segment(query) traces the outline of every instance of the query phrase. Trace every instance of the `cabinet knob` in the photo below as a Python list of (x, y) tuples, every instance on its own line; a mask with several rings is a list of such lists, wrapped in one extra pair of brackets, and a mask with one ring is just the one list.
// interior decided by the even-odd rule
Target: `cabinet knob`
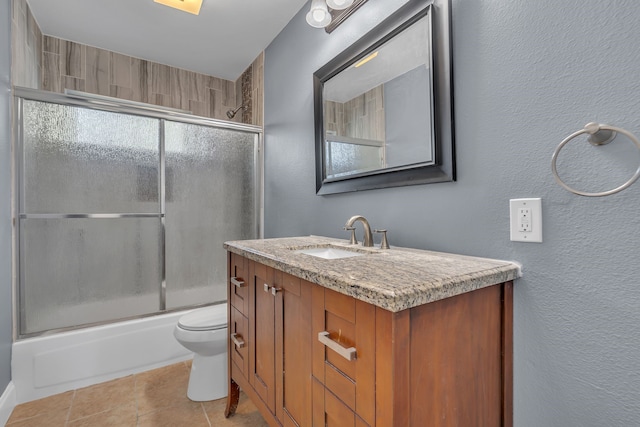
[(270, 286), (269, 285), (265, 283), (263, 286), (264, 287), (264, 291), (268, 293), (270, 288)]
[(239, 288), (244, 286), (245, 283), (243, 279), (241, 278), (235, 277), (231, 277), (230, 280), (233, 285)]
[(238, 338), (238, 334), (237, 333), (233, 333), (229, 335), (234, 344), (237, 348), (243, 348), (245, 344), (245, 342), (241, 339)]
[(318, 332), (318, 341), (324, 345), (337, 353), (344, 358), (349, 361), (355, 360), (357, 356), (355, 347), (346, 348), (341, 345), (337, 342), (331, 339), (328, 331)]
[(272, 295), (275, 296), (276, 296), (278, 292), (282, 290), (282, 288), (280, 288), (272, 287), (271, 290)]

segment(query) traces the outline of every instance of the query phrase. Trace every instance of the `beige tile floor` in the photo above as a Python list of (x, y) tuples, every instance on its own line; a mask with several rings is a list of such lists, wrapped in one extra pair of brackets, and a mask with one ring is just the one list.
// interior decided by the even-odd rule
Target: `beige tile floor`
[(264, 427), (269, 426), (243, 392), (235, 415), (227, 419), (223, 416), (227, 399), (205, 402), (191, 402), (186, 395), (190, 365), (188, 361), (75, 390), (19, 405), (13, 411), (6, 425), (8, 427), (132, 427), (136, 426), (145, 427)]

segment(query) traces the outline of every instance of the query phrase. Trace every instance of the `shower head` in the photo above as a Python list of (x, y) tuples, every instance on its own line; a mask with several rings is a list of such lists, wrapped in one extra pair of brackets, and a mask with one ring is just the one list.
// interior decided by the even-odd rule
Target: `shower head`
[(241, 109), (246, 110), (247, 106), (244, 104), (241, 105), (234, 110), (231, 110), (231, 109), (226, 112), (226, 114), (229, 119), (233, 119), (238, 111)]

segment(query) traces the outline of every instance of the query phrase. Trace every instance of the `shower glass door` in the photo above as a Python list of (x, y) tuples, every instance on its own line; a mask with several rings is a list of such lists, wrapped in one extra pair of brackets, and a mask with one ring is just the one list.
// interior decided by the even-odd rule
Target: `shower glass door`
[(23, 134), (21, 170), (20, 225), (20, 269), (22, 286), (20, 290), (21, 333), (24, 334), (139, 315), (158, 310), (158, 288), (161, 281), (161, 227), (158, 178), (160, 120), (149, 118), (29, 100), (23, 100)]
[(218, 302), (226, 300), (226, 255), (222, 247), (223, 241), (259, 237), (259, 178), (258, 170), (259, 134), (255, 131), (227, 129), (211, 121), (201, 120), (199, 124), (168, 120), (160, 115), (129, 114), (49, 101), (54, 95), (43, 95), (47, 100), (22, 98), (18, 104), (22, 114), (16, 156), (18, 223), (17, 227), (19, 335), (25, 337), (51, 331), (160, 313), (166, 310)]
[(165, 148), (166, 252), (166, 281), (167, 309), (216, 301), (225, 301), (227, 297), (226, 284), (226, 254), (222, 242), (229, 240), (253, 239), (258, 237), (257, 214), (256, 162), (258, 142), (256, 134), (191, 124), (165, 121)]

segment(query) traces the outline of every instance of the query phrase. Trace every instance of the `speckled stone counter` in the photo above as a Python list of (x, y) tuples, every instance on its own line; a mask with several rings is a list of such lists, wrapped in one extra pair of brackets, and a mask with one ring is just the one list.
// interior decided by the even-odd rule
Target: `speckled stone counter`
[[(345, 240), (314, 236), (255, 240), (230, 241), (224, 243), (224, 248), (229, 251), (325, 287), (375, 305), (390, 311), (395, 312), (496, 284), (516, 279), (520, 272), (518, 265), (510, 262), (414, 249), (395, 247), (387, 250), (351, 245)], [(295, 252), (297, 250), (318, 247), (335, 247), (363, 252), (364, 256), (329, 260)]]

